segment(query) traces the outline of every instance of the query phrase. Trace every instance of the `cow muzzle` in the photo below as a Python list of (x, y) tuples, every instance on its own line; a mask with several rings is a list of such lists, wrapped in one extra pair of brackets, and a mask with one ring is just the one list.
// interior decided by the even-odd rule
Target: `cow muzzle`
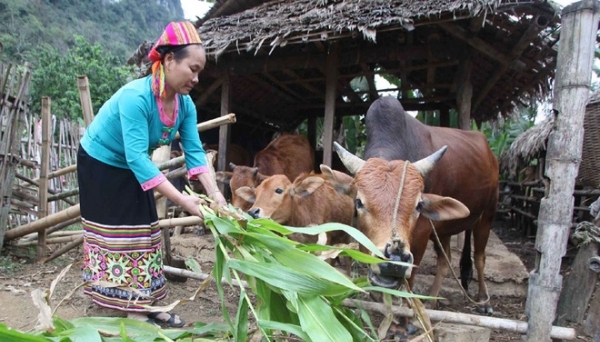
[(401, 287), (401, 280), (410, 278), (412, 273), (412, 265), (414, 261), (413, 255), (410, 251), (398, 250), (391, 252), (388, 244), (384, 251), (384, 256), (388, 258), (391, 261), (396, 261), (411, 264), (411, 266), (398, 264), (390, 262), (384, 262), (377, 264), (371, 266), (369, 272), (369, 281), (374, 285), (394, 289)]
[(261, 213), (261, 209), (259, 208), (251, 208), (248, 212), (249, 215), (256, 219), (262, 217)]

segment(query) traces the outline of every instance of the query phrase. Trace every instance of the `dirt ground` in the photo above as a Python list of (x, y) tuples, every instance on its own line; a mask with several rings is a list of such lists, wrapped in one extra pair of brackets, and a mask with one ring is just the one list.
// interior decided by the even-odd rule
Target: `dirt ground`
[[(34, 263), (35, 248), (9, 247), (3, 250), (0, 256), (0, 323), (25, 331), (35, 328), (38, 311), (31, 299), (30, 292), (37, 288), (49, 288), (51, 283), (65, 266), (82, 260), (82, 248), (78, 248), (46, 264)], [(171, 239), (174, 254), (183, 258), (193, 258), (198, 261), (204, 273), (209, 273), (212, 267), (214, 238), (209, 234), (205, 235), (198, 234), (199, 230), (187, 228), (189, 232)], [(178, 314), (190, 325), (196, 322), (223, 322), (220, 302), (214, 283), (193, 301), (182, 304), (173, 310)], [(523, 237), (521, 233), (508, 227), (506, 222), (496, 222), (494, 231), (508, 249), (519, 257), (528, 271), (533, 267), (535, 255), (533, 239)], [(526, 291), (519, 290), (491, 296), (495, 317), (524, 320), (525, 297)], [(55, 313), (62, 318), (69, 319), (85, 316), (94, 316), (95, 311), (90, 310), (91, 302), (78, 288), (69, 300), (64, 301)], [(53, 307), (82, 283), (79, 266), (75, 264), (58, 285), (52, 298)], [(199, 287), (202, 281), (189, 279), (186, 283), (168, 282), (169, 295), (163, 304), (167, 304), (179, 299), (190, 298)], [(440, 303), (439, 309), (443, 310), (476, 314), (475, 307), (467, 302), (462, 296)], [(491, 341), (513, 341), (522, 339), (520, 334), (494, 330), (491, 334)], [(238, 290), (226, 286), (227, 306), (231, 314), (235, 313), (238, 301)], [(376, 323), (380, 318), (375, 315), (372, 319)], [(425, 267), (418, 272), (427, 272)], [(526, 278), (525, 283), (520, 285), (522, 289), (526, 284)]]

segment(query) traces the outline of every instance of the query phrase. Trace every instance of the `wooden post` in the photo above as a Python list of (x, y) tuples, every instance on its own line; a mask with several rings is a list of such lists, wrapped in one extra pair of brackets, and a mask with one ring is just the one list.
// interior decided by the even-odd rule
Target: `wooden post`
[(584, 321), (586, 311), (595, 288), (598, 275), (587, 266), (590, 258), (597, 257), (598, 253), (598, 244), (593, 240), (578, 246), (578, 251), (575, 258), (572, 263), (571, 270), (564, 283), (565, 283), (558, 302), (556, 324), (560, 326), (565, 326), (567, 321), (580, 324)]
[[(219, 152), (217, 156), (217, 169), (220, 171), (225, 171), (227, 167), (226, 163), (227, 151), (229, 145), (230, 135), (230, 128), (228, 125), (220, 126), (219, 135)], [(221, 85), (221, 116), (225, 116), (230, 112), (231, 100), (231, 89), (230, 76), (226, 73), (223, 77), (223, 81)], [(226, 194), (226, 184), (218, 182), (218, 186), (221, 193)]]
[(86, 128), (91, 123), (94, 117), (92, 104), (90, 92), (89, 88), (89, 84), (87, 76), (78, 76), (77, 81), (80, 97), (80, 101), (82, 109), (84, 121)]
[(573, 210), (573, 191), (582, 153), (584, 115), (591, 85), (592, 69), (600, 6), (599, 0), (584, 0), (565, 7), (562, 11), (562, 21), (561, 38), (558, 49), (557, 66), (554, 88), (555, 129), (549, 134), (545, 168), (545, 174), (549, 182), (549, 195), (541, 200), (535, 246), (538, 253), (535, 266), (530, 275), (526, 308), (529, 323), (525, 341), (534, 342), (550, 342), (550, 331), (555, 315), (562, 284), (560, 269), (562, 258), (565, 254), (570, 230)]
[(332, 165), (333, 129), (336, 101), (336, 96), (339, 72), (338, 68), (339, 58), (339, 43), (332, 43), (331, 50), (327, 56), (326, 69), (326, 83), (325, 106), (323, 134), (323, 164), (330, 166)]
[[(8, 98), (11, 91), (10, 86), (5, 89), (6, 84), (0, 84), (0, 93), (4, 93), (3, 106), (0, 106), (0, 116), (4, 115), (4, 111), (8, 112), (7, 118), (13, 118), (9, 125), (7, 125), (2, 138), (0, 138), (0, 170), (0, 203), (0, 249), (3, 245), (5, 232), (9, 224), (8, 215), (10, 208), (10, 201), (12, 194), (13, 182), (15, 178), (18, 161), (15, 157), (19, 155), (20, 141), (20, 129), (25, 126), (25, 112), (21, 109), (21, 105), (25, 100), (25, 95), (28, 91), (29, 84), (31, 73), (29, 68), (26, 68), (25, 74), (22, 78), (12, 108), (8, 109)], [(0, 82), (7, 82), (11, 66), (10, 65), (3, 80), (0, 73)], [(17, 78), (15, 73), (13, 80)]]
[(470, 77), (472, 65), (471, 55), (462, 60), (457, 72), (457, 100), (458, 122), (459, 129), (470, 130), (470, 126), (471, 110), (473, 89)]
[(444, 108), (439, 110), (440, 116), (440, 127), (450, 127), (450, 112), (449, 108)]
[[(51, 101), (49, 97), (42, 97), (42, 104), (41, 114), (42, 118), (42, 145), (41, 152), (40, 175), (38, 193), (39, 202), (38, 209), (38, 220), (48, 216), (48, 189), (49, 181), (47, 177), (49, 169), (51, 130)], [(40, 261), (44, 255), (46, 246), (46, 232), (45, 230), (38, 233), (37, 258)]]

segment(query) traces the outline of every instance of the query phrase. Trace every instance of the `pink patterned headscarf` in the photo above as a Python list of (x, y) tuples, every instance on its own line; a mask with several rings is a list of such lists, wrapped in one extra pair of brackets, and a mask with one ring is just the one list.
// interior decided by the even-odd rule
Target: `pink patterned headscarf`
[(152, 67), (152, 89), (155, 94), (161, 97), (165, 96), (165, 87), (164, 70), (162, 62), (163, 56), (157, 50), (158, 47), (163, 46), (174, 46), (194, 44), (200, 44), (201, 40), (195, 27), (191, 22), (187, 21), (181, 22), (173, 22), (169, 23), (160, 37), (148, 54), (148, 58), (153, 62)]

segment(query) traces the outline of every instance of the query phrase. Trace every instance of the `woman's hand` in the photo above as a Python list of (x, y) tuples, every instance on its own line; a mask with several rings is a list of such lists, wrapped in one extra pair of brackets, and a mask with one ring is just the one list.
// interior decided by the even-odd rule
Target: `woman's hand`
[(203, 218), (203, 216), (199, 208), (200, 203), (201, 204), (205, 204), (206, 202), (200, 198), (183, 193), (182, 198), (180, 204), (183, 209), (192, 215), (199, 216), (197, 217)]
[(220, 191), (216, 191), (213, 195), (213, 199), (219, 207), (225, 207), (227, 206), (227, 202), (223, 195)]

